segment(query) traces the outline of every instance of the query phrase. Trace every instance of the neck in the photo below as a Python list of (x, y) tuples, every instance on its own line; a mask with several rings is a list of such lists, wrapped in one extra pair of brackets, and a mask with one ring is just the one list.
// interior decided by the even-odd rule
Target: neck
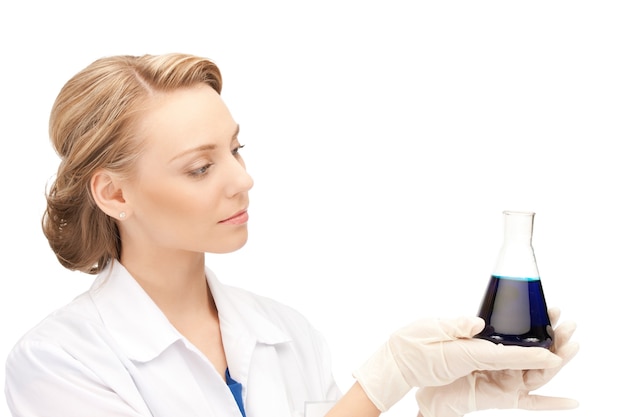
[(227, 364), (221, 337), (221, 332), (218, 312), (206, 280), (203, 253), (179, 252), (156, 250), (148, 250), (145, 246), (142, 250), (130, 251), (127, 244), (122, 253), (121, 262), (151, 298), (175, 328), (202, 352), (215, 367), (222, 376), (225, 372)]
[(205, 277), (204, 260), (204, 253), (188, 253), (165, 256), (161, 254), (154, 256), (148, 256), (145, 252), (140, 256), (128, 256), (128, 254), (122, 254), (121, 262), (128, 271), (170, 320), (196, 312), (216, 311), (214, 303)]

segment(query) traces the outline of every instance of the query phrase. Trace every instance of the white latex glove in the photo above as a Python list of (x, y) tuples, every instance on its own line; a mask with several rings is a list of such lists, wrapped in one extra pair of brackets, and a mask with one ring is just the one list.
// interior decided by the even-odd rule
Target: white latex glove
[(409, 392), (412, 387), (422, 387), (446, 385), (477, 370), (530, 369), (542, 369), (560, 366), (562, 359), (545, 348), (496, 345), (492, 342), (472, 337), (484, 329), (484, 321), (478, 317), (462, 317), (454, 319), (426, 319), (417, 321), (393, 333), (385, 344), (360, 367), (354, 372), (354, 376), (362, 387), (369, 398), (382, 413), (387, 410)]
[[(554, 343), (552, 349), (563, 360), (559, 366), (544, 369), (484, 371), (477, 371), (459, 379), (446, 386), (422, 388), (416, 393), (416, 397), (422, 417), (459, 417), (476, 410), (499, 409), (552, 410), (571, 409), (577, 407), (578, 403), (574, 400), (566, 398), (531, 395), (530, 392), (541, 387), (551, 380), (578, 352), (578, 344), (569, 341), (576, 327), (573, 322), (567, 322), (555, 328)], [(557, 322), (561, 312), (555, 308), (549, 312), (553, 326)]]

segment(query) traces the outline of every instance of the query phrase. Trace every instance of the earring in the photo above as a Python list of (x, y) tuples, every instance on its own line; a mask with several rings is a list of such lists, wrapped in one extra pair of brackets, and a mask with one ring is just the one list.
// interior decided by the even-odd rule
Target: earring
[(126, 217), (126, 213), (122, 211), (122, 212), (119, 213), (119, 218), (124, 219)]

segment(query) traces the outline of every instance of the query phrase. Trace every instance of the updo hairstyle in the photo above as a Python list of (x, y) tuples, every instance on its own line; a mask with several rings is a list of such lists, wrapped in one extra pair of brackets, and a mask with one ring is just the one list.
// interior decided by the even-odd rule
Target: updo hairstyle
[(47, 206), (42, 221), (43, 231), (59, 261), (66, 268), (93, 274), (100, 272), (110, 260), (120, 258), (121, 244), (116, 220), (101, 211), (91, 195), (90, 180), (97, 170), (106, 169), (126, 179), (132, 175), (135, 162), (141, 155), (141, 141), (134, 135), (137, 122), (155, 94), (192, 86), (199, 83), (206, 83), (219, 93), (223, 84), (218, 66), (208, 59), (185, 54), (174, 53), (165, 55), (115, 56), (98, 59), (73, 77), (63, 86), (52, 107), (49, 125), (49, 135), (54, 148), (61, 160), (57, 173), (47, 192)]

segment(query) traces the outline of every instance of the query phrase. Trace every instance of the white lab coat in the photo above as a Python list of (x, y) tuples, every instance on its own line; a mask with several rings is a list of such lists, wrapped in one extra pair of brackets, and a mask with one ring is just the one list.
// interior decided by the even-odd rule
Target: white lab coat
[[(18, 342), (7, 358), (5, 394), (13, 417), (105, 417), (187, 417), (196, 416), (242, 417), (235, 401), (223, 379), (204, 355), (179, 333), (121, 264), (113, 263), (95, 279), (91, 289), (45, 319)], [(231, 376), (243, 385), (243, 395), (247, 417), (315, 416), (324, 413), (319, 405), (330, 404), (339, 398), (340, 392), (332, 377), (330, 357), (324, 340), (305, 318), (292, 309), (275, 301), (220, 283), (211, 271), (206, 269), (207, 279), (218, 308), (224, 347)]]

